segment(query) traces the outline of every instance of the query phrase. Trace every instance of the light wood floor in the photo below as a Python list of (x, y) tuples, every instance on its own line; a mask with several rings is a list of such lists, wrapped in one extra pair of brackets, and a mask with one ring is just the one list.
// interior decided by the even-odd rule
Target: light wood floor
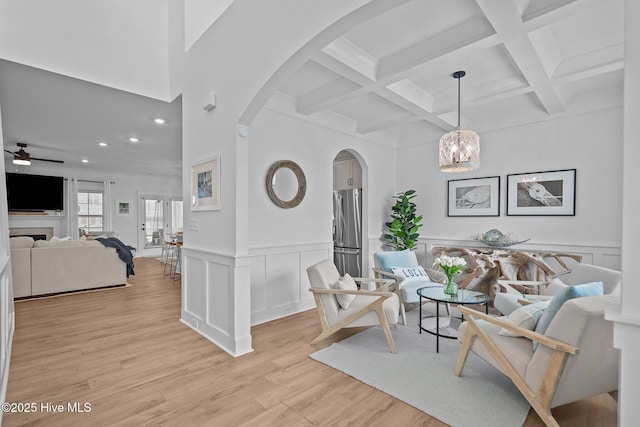
[[(312, 360), (307, 356), (318, 348), (344, 338), (357, 330), (326, 340), (320, 347), (308, 344), (320, 329), (315, 310), (310, 311), (254, 327), (252, 331), (254, 353), (234, 359), (179, 322), (180, 310), (180, 282), (162, 276), (162, 263), (152, 259), (136, 258), (136, 275), (130, 278), (131, 287), (16, 303), (16, 325), (7, 395), (7, 402), (35, 402), (38, 407), (47, 402), (65, 405), (65, 413), (5, 413), (3, 421), (4, 426), (268, 426), (350, 425), (443, 426), (441, 422), (408, 405), (333, 369)], [(599, 427), (616, 425), (616, 404), (609, 396), (604, 395), (555, 409), (554, 414), (562, 426)], [(91, 413), (67, 413), (67, 402), (91, 403)], [(532, 411), (524, 425), (530, 427), (543, 425)]]

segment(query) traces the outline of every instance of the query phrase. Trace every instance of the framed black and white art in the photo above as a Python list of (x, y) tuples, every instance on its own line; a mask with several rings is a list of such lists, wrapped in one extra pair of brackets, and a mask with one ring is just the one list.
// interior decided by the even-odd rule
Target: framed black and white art
[(454, 180), (448, 180), (448, 208), (447, 213), (449, 217), (497, 216), (500, 216), (500, 176), (477, 178)]
[(575, 216), (576, 190), (576, 169), (554, 171), (517, 174), (507, 175), (507, 215), (514, 216), (520, 215), (525, 216)]

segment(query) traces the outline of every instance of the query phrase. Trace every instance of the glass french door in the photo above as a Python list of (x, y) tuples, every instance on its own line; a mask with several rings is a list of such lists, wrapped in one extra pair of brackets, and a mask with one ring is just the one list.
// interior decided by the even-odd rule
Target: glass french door
[(183, 205), (182, 200), (178, 197), (172, 197), (152, 195), (141, 195), (139, 202), (140, 221), (139, 247), (148, 250), (158, 249), (162, 247), (164, 240), (170, 236), (182, 231), (183, 225)]

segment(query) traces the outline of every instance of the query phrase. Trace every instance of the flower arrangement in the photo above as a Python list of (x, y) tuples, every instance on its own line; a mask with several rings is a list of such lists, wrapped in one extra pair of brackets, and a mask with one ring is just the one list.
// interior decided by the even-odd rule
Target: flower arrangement
[(466, 262), (463, 258), (459, 257), (451, 257), (446, 255), (442, 255), (434, 260), (434, 265), (438, 265), (443, 271), (446, 275), (448, 279), (447, 283), (444, 287), (444, 294), (456, 295), (458, 290), (457, 284), (452, 279), (466, 266)]

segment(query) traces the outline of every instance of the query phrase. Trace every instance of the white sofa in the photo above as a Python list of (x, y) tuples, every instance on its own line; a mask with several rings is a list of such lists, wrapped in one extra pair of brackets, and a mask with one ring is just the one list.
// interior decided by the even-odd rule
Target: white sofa
[(115, 249), (103, 246), (99, 241), (81, 240), (35, 241), (29, 237), (15, 237), (10, 239), (14, 294), (15, 298), (89, 289), (118, 285), (126, 283), (126, 265), (119, 257)]

